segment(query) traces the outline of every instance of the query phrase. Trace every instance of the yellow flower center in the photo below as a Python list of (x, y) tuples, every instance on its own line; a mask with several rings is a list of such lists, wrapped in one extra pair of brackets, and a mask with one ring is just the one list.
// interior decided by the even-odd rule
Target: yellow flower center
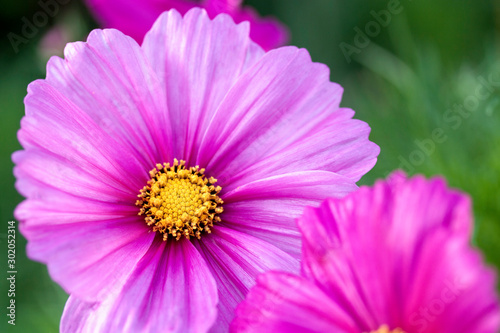
[(404, 331), (398, 328), (397, 328), (393, 330), (389, 330), (389, 327), (387, 325), (383, 325), (377, 330), (369, 332), (372, 333), (405, 333)]
[(152, 227), (153, 231), (163, 233), (163, 240), (167, 240), (169, 235), (178, 240), (184, 235), (187, 239), (194, 237), (200, 239), (202, 232), (210, 233), (214, 222), (220, 222), (219, 214), (223, 212), (222, 206), (223, 202), (218, 195), (221, 190), (221, 186), (214, 186), (217, 180), (213, 177), (207, 178), (204, 174), (204, 170), (198, 166), (187, 169), (183, 160), (174, 159), (172, 167), (169, 163), (157, 164), (155, 168), (149, 172), (151, 178), (145, 187), (141, 189), (136, 205), (140, 207), (139, 215), (144, 215), (146, 224)]

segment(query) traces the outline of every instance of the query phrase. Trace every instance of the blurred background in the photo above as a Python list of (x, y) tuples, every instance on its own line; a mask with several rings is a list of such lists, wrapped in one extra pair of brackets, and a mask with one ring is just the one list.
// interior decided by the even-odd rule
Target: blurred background
[[(410, 174), (443, 175), (451, 186), (469, 193), (473, 200), (475, 219), (474, 245), (480, 248), (490, 265), (500, 268), (500, 61), (498, 54), (500, 43), (500, 1), (482, 0), (400, 0), (343, 1), (337, 0), (247, 0), (244, 4), (255, 7), (260, 14), (275, 16), (288, 26), (291, 34), (290, 44), (308, 49), (314, 61), (327, 64), (331, 69), (331, 79), (345, 87), (343, 106), (356, 110), (356, 117), (370, 123), (372, 130), (371, 139), (381, 147), (378, 165), (359, 182), (370, 186), (378, 178), (385, 178), (393, 169), (400, 168)], [(23, 101), (27, 85), (33, 80), (45, 77), (45, 64), (51, 55), (61, 55), (65, 42), (84, 40), (90, 30), (99, 27), (81, 1), (65, 0), (55, 15), (39, 28), (23, 31), (27, 20), (31, 21), (43, 9), (37, 0), (0, 0), (0, 181), (1, 191), (0, 210), (0, 309), (0, 331), (39, 332), (56, 332), (67, 295), (48, 276), (45, 266), (26, 259), (25, 240), (17, 233), (16, 327), (7, 326), (6, 309), (8, 305), (7, 262), (7, 222), (13, 220), (13, 210), (22, 199), (15, 189), (10, 154), (21, 148), (15, 136), (24, 110)]]

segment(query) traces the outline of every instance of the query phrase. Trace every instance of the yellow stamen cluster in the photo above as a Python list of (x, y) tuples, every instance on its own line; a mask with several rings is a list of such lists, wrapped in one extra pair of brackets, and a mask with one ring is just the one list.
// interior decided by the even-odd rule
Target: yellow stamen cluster
[(204, 174), (205, 169), (201, 169), (197, 166), (187, 169), (183, 160), (174, 159), (172, 167), (169, 163), (157, 164), (155, 169), (150, 171), (151, 178), (140, 192), (136, 205), (140, 207), (139, 215), (144, 215), (146, 224), (152, 227), (153, 231), (163, 233), (163, 240), (167, 240), (169, 234), (178, 241), (183, 235), (187, 238), (194, 237), (200, 239), (202, 232), (210, 233), (214, 222), (220, 222), (219, 214), (223, 212), (222, 206), (223, 202), (218, 195), (221, 190), (221, 186), (214, 186), (217, 180), (213, 177), (207, 178)]
[(386, 325), (382, 325), (379, 329), (375, 331), (371, 331), (370, 333), (405, 333), (404, 331), (398, 328), (397, 328), (393, 330), (389, 330), (389, 327)]

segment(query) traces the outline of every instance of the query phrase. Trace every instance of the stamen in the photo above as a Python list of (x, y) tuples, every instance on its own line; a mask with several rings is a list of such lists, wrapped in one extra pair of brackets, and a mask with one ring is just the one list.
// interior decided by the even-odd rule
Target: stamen
[(205, 169), (201, 169), (197, 166), (187, 169), (183, 160), (174, 159), (172, 167), (169, 163), (157, 164), (155, 168), (149, 172), (151, 178), (145, 187), (141, 189), (136, 205), (140, 207), (139, 215), (144, 215), (146, 224), (152, 227), (153, 231), (163, 233), (163, 240), (167, 240), (169, 235), (178, 240), (183, 236), (188, 239), (192, 237), (201, 238), (202, 233), (210, 233), (214, 222), (220, 222), (219, 214), (223, 213), (223, 201), (218, 195), (221, 190), (221, 186), (214, 186), (217, 180), (212, 177), (208, 178), (204, 175)]

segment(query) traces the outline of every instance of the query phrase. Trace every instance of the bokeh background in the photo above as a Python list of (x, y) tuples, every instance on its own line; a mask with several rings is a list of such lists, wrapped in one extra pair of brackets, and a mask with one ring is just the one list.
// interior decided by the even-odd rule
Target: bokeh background
[[(291, 44), (308, 49), (314, 61), (327, 64), (331, 69), (331, 79), (345, 87), (343, 106), (356, 110), (356, 118), (366, 121), (372, 126), (371, 140), (381, 146), (378, 165), (359, 182), (370, 186), (378, 178), (384, 178), (394, 169), (401, 168), (410, 174), (443, 175), (450, 185), (469, 193), (473, 200), (475, 219), (474, 245), (481, 249), (490, 265), (500, 268), (500, 35), (500, 1), (482, 0), (473, 1), (459, 0), (349, 0), (247, 0), (245, 4), (256, 8), (261, 14), (275, 16), (288, 26), (291, 34)], [(15, 189), (10, 154), (20, 148), (15, 135), (24, 112), (23, 100), (27, 85), (35, 79), (44, 78), (46, 60), (53, 55), (61, 55), (65, 42), (85, 39), (89, 31), (98, 26), (80, 0), (65, 0), (56, 15), (23, 42), (14, 47), (7, 37), (11, 32), (21, 37), (26, 18), (30, 21), (42, 8), (37, 0), (0, 0), (0, 7), (0, 194), (0, 322), (0, 332), (57, 332), (60, 317), (67, 295), (49, 279), (45, 266), (27, 259), (25, 252), (26, 241), (17, 233), (16, 327), (7, 325), (6, 309), (9, 299), (7, 295), (7, 222), (13, 220), (13, 210), (22, 199)], [(398, 10), (376, 28), (376, 14), (399, 2)], [(365, 38), (359, 36), (359, 29), (365, 33)]]

